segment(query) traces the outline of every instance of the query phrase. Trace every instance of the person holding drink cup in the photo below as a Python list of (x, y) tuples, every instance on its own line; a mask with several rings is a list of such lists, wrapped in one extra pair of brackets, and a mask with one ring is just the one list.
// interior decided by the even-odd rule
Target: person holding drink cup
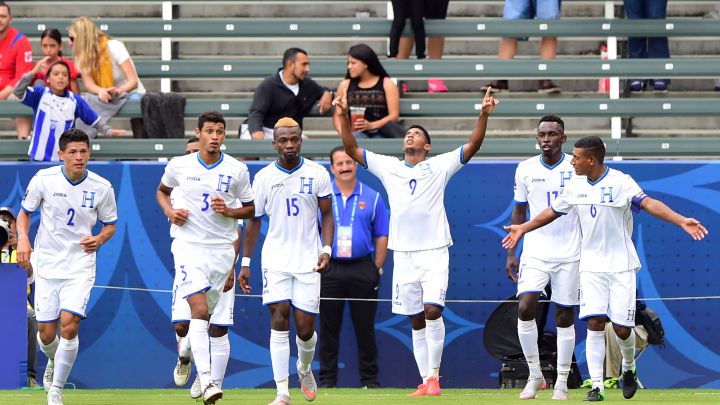
[[(347, 94), (350, 118), (353, 134), (358, 138), (371, 138), (375, 137), (390, 138), (403, 138), (406, 129), (399, 123), (399, 90), (381, 64), (375, 52), (367, 44), (358, 44), (350, 48), (348, 52), (348, 68), (345, 78), (338, 86), (337, 94)], [(338, 116), (333, 116), (333, 123), (336, 129), (340, 134), (340, 124)]]

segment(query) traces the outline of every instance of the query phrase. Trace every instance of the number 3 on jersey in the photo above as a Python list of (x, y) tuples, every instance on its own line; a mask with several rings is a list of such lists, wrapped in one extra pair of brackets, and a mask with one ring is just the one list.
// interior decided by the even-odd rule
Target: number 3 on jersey
[(296, 198), (286, 198), (287, 215), (290, 216), (298, 216), (299, 212), (299, 207), (297, 204), (298, 199)]

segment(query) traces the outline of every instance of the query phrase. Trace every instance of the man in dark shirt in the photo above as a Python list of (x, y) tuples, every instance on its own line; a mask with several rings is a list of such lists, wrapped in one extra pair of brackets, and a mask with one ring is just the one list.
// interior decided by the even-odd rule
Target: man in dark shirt
[(266, 78), (256, 89), (247, 120), (241, 125), (240, 134), (241, 139), (273, 139), (273, 126), (281, 117), (290, 117), (299, 123), (302, 129), (304, 116), (319, 102), (319, 111), (322, 115), (331, 108), (332, 94), (330, 90), (321, 86), (307, 76), (310, 70), (308, 53), (299, 48), (290, 48), (285, 51), (283, 58), (283, 66), (277, 73)]

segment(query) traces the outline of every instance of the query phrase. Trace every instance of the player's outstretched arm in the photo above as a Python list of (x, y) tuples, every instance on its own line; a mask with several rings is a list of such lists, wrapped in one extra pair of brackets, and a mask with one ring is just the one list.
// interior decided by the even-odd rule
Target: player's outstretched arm
[[(326, 245), (332, 246), (334, 241), (334, 221), (332, 211), (332, 200), (329, 198), (320, 200), (319, 199), (318, 204), (321, 215), (321, 228), (323, 243)], [(330, 255), (322, 252), (318, 259), (318, 262), (315, 271), (321, 273), (326, 270), (329, 264)]]
[(489, 86), (482, 100), (482, 109), (468, 143), (463, 147), (463, 161), (468, 162), (480, 148), (484, 140), (486, 132), (488, 119), (495, 107), (500, 102), (491, 95), (491, 89)]
[(346, 92), (343, 92), (338, 95), (332, 103), (335, 109), (334, 116), (334, 121), (337, 129), (340, 134), (346, 154), (360, 164), (360, 165), (365, 166), (363, 155), (363, 150), (359, 146), (355, 137), (352, 132), (350, 121), (348, 117), (348, 105)]
[(261, 220), (258, 218), (247, 219), (245, 230), (245, 236), (243, 246), (243, 257), (241, 265), (241, 270), (238, 277), (237, 282), (242, 292), (246, 294), (250, 292), (251, 288), (249, 284), (250, 272), (249, 262), (252, 257), (260, 232), (261, 224)]
[(30, 262), (30, 258), (32, 251), (32, 247), (29, 240), (30, 214), (21, 209), (18, 215), (16, 223), (17, 235), (17, 255), (18, 263), (20, 266), (28, 271), (28, 278), (32, 277), (33, 268)]
[(505, 226), (504, 229), (509, 231), (508, 235), (505, 236), (502, 241), (502, 246), (507, 249), (515, 247), (524, 234), (546, 225), (560, 217), (560, 215), (548, 207), (531, 220), (519, 225), (515, 225)]
[[(517, 272), (519, 264), (516, 255), (516, 247), (507, 248), (506, 271), (508, 278), (514, 282), (517, 282), (518, 278), (518, 274)], [(514, 207), (511, 216), (511, 225), (520, 225), (526, 221), (527, 211), (527, 204), (518, 203)]]
[(641, 203), (641, 208), (656, 217), (663, 220), (674, 224), (680, 227), (686, 232), (695, 240), (701, 240), (708, 235), (708, 230), (696, 219), (683, 216), (673, 210), (661, 201), (646, 196)]

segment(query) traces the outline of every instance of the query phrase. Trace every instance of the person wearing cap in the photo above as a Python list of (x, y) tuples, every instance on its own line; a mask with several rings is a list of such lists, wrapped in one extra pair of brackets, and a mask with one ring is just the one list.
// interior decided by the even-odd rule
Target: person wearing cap
[[(39, 386), (36, 380), (37, 346), (36, 348), (37, 322), (35, 316), (35, 312), (29, 299), (31, 293), (32, 277), (31, 273), (28, 279), (27, 296), (28, 294), (27, 309), (27, 328), (28, 336), (27, 373), (27, 387), (35, 387)], [(13, 210), (8, 207), (0, 207), (0, 219), (8, 224), (9, 234), (7, 241), (2, 247), (0, 255), (0, 263), (17, 263), (17, 248), (16, 225), (16, 218)]]
[(332, 201), (333, 215), (336, 232), (328, 271), (321, 275), (321, 297), (330, 299), (321, 300), (319, 352), (320, 365), (319, 378), (321, 387), (331, 388), (337, 385), (339, 341), (343, 318), (345, 298), (360, 299), (349, 301), (350, 312), (358, 346), (359, 375), (362, 387), (373, 388), (378, 387), (377, 349), (374, 326), (377, 307), (378, 290), (382, 268), (386, 259), (389, 229), (389, 221), (385, 205), (379, 193), (357, 180), (357, 163), (345, 153), (343, 146), (338, 146), (330, 152), (330, 168), (334, 177)]

